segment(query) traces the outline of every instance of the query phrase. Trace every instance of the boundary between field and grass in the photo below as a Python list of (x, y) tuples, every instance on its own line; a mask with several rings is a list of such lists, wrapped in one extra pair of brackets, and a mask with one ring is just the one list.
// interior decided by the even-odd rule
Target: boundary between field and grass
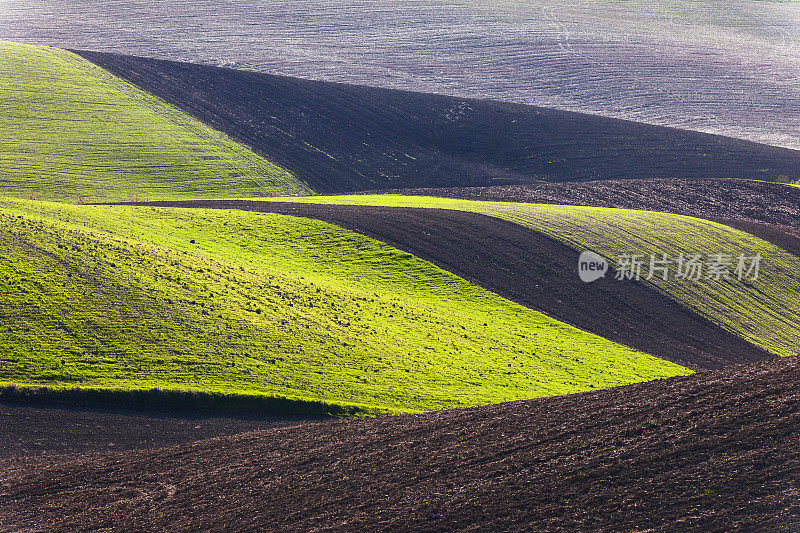
[(211, 392), (186, 390), (146, 389), (131, 390), (79, 387), (65, 389), (7, 384), (0, 386), (0, 403), (13, 404), (81, 407), (126, 408), (141, 410), (187, 413), (264, 414), (319, 418), (356, 418), (405, 414), (419, 412), (412, 410), (384, 408), (352, 403), (315, 400), (230, 392)]
[[(250, 199), (227, 200), (212, 202), (217, 208), (238, 208), (235, 204), (251, 202), (255, 204), (272, 203), (303, 204), (364, 206), (438, 208), (481, 213), (509, 221), (552, 236), (560, 231), (557, 224), (550, 224), (525, 210), (529, 208), (536, 210), (558, 209), (559, 206), (500, 202), (488, 202), (393, 195), (373, 197), (345, 195), (341, 196), (296, 197), (292, 198), (254, 200)], [(729, 297), (726, 301), (737, 315), (730, 319), (707, 307), (717, 295), (713, 293), (717, 286), (711, 286), (709, 290), (697, 293), (702, 300), (689, 299), (690, 307), (683, 303), (683, 307), (712, 320), (724, 329), (761, 348), (779, 355), (789, 355), (796, 353), (788, 333), (760, 334), (753, 332), (754, 322), (749, 318), (745, 322), (740, 313), (746, 312), (741, 301)], [(750, 245), (771, 247), (775, 251), (797, 258), (792, 252), (754, 234), (701, 218), (667, 213), (617, 209), (608, 209), (608, 212), (633, 215), (673, 216), (680, 221), (693, 221), (711, 229), (720, 228), (746, 235), (756, 243)], [(566, 226), (566, 238), (558, 240), (579, 251), (593, 245), (591, 241), (583, 242), (579, 236), (569, 236), (570, 227)], [(793, 262), (787, 265), (791, 270), (780, 269), (776, 271), (776, 283), (793, 285), (797, 282), (788, 274), (798, 266)], [(198, 202), (152, 202), (150, 206), (193, 207), (212, 207)], [(787, 318), (778, 318), (768, 314), (775, 324), (786, 322), (791, 328), (796, 328), (797, 313), (789, 308)], [(577, 223), (584, 208), (564, 206), (564, 209), (581, 210), (566, 217), (567, 222)], [(653, 283), (657, 290), (672, 299), (680, 298), (680, 294), (672, 294)], [(755, 298), (759, 294), (756, 289), (748, 288), (750, 297)], [(605, 211), (601, 208), (585, 208), (588, 211)], [(776, 295), (768, 293), (769, 299), (774, 299)]]
[[(149, 407), (163, 407), (171, 402), (162, 398), (175, 394), (151, 392), (149, 398), (130, 399), (130, 390), (168, 389), (168, 390), (209, 392), (215, 398), (202, 398), (196, 401), (186, 401), (187, 404), (202, 404), (211, 409), (267, 410), (276, 413), (286, 412), (287, 409), (295, 415), (310, 412), (328, 416), (373, 416), (382, 413), (393, 414), (402, 409), (431, 410), (438, 406), (463, 405), (474, 403), (493, 403), (522, 397), (533, 397), (540, 394), (558, 394), (583, 389), (586, 387), (607, 386), (679, 373), (688, 373), (690, 370), (686, 368), (679, 368), (667, 360), (659, 359), (644, 352), (637, 353), (629, 347), (614, 346), (612, 342), (598, 335), (588, 336), (588, 332), (580, 332), (574, 327), (554, 325), (564, 330), (552, 331), (549, 326), (553, 320), (545, 315), (531, 315), (528, 310), (509, 302), (506, 317), (506, 304), (499, 300), (499, 297), (476, 287), (476, 295), (488, 299), (479, 301), (480, 306), (490, 305), (487, 310), (500, 312), (500, 317), (475, 317), (474, 324), (469, 319), (453, 323), (453, 328), (444, 327), (443, 334), (452, 336), (454, 341), (453, 347), (448, 344), (440, 350), (430, 354), (422, 349), (421, 346), (437, 346), (438, 339), (428, 340), (425, 338), (428, 328), (425, 322), (429, 319), (415, 320), (416, 328), (423, 332), (419, 336), (414, 333), (416, 330), (400, 329), (398, 335), (408, 336), (416, 344), (387, 348), (391, 356), (399, 349), (401, 353), (383, 366), (373, 378), (365, 380), (360, 377), (364, 375), (364, 369), (351, 371), (346, 369), (341, 371), (335, 367), (329, 367), (328, 364), (337, 364), (339, 357), (352, 357), (351, 344), (340, 342), (351, 338), (338, 338), (323, 334), (309, 337), (314, 346), (327, 346), (326, 342), (337, 346), (345, 346), (329, 353), (322, 352), (330, 357), (315, 358), (313, 352), (307, 352), (306, 355), (290, 355), (287, 363), (280, 357), (279, 366), (268, 366), (276, 363), (273, 359), (266, 362), (263, 369), (251, 360), (241, 361), (247, 365), (234, 365), (220, 367), (220, 372), (209, 372), (205, 366), (194, 371), (193, 367), (185, 367), (184, 363), (191, 363), (214, 359), (216, 353), (208, 348), (217, 342), (210, 337), (199, 345), (191, 340), (190, 337), (178, 336), (180, 341), (176, 354), (163, 355), (166, 358), (155, 361), (155, 369), (165, 369), (164, 373), (153, 375), (153, 369), (147, 365), (144, 368), (135, 362), (140, 357), (136, 350), (141, 344), (158, 345), (165, 334), (181, 333), (184, 322), (171, 322), (164, 329), (158, 327), (159, 314), (150, 312), (154, 308), (156, 311), (161, 307), (148, 307), (143, 304), (141, 308), (154, 322), (142, 322), (156, 326), (154, 331), (164, 332), (151, 337), (146, 335), (147, 342), (130, 341), (130, 348), (125, 348), (130, 357), (116, 357), (101, 364), (113, 365), (106, 368), (87, 365), (82, 362), (98, 358), (87, 340), (86, 346), (72, 355), (66, 365), (63, 359), (59, 361), (59, 339), (83, 338), (84, 322), (79, 320), (83, 315), (75, 317), (77, 326), (73, 326), (71, 321), (68, 329), (58, 328), (66, 332), (63, 336), (59, 331), (45, 353), (35, 338), (35, 332), (28, 335), (31, 340), (30, 360), (41, 376), (34, 380), (24, 379), (29, 370), (22, 369), (16, 374), (9, 373), (0, 384), (16, 384), (18, 387), (48, 387), (50, 390), (61, 392), (41, 392), (40, 397), (45, 397), (47, 401), (66, 402), (96, 401), (99, 394), (101, 402), (139, 403)], [(82, 241), (98, 242), (101, 245), (96, 249), (104, 253), (92, 253), (93, 261), (90, 266), (92, 279), (105, 273), (112, 277), (97, 287), (115, 287), (118, 280), (113, 275), (120, 263), (125, 263), (131, 258), (130, 267), (135, 270), (126, 271), (125, 280), (129, 277), (136, 282), (136, 277), (130, 273), (135, 272), (137, 276), (144, 276), (142, 283), (148, 283), (149, 269), (137, 266), (142, 265), (141, 254), (133, 255), (117, 250), (116, 246), (105, 246), (102, 235), (114, 235), (135, 241), (148, 234), (154, 229), (163, 228), (165, 237), (152, 241), (155, 246), (164, 246), (171, 250), (174, 247), (177, 253), (182, 250), (182, 253), (195, 253), (190, 250), (200, 249), (188, 239), (198, 236), (192, 228), (184, 228), (184, 223), (193, 221), (208, 221), (207, 229), (219, 227), (220, 235), (227, 235), (235, 240), (230, 241), (223, 239), (215, 244), (201, 240), (204, 252), (201, 255), (208, 260), (198, 262), (190, 261), (188, 267), (173, 271), (170, 262), (163, 257), (153, 256), (153, 260), (146, 261), (150, 268), (164, 268), (160, 271), (161, 276), (168, 274), (175, 279), (177, 274), (190, 276), (183, 281), (193, 282), (187, 268), (192, 267), (192, 272), (204, 272), (198, 275), (198, 284), (207, 278), (206, 267), (216, 268), (213, 258), (232, 261), (231, 265), (246, 265), (249, 258), (256, 261), (253, 272), (264, 269), (263, 283), (254, 283), (252, 287), (255, 293), (261, 292), (259, 288), (269, 293), (273, 288), (287, 287), (290, 304), (292, 295), (307, 286), (310, 281), (316, 282), (318, 275), (321, 282), (340, 280), (333, 284), (334, 290), (345, 279), (336, 277), (338, 270), (325, 267), (325, 273), (319, 273), (314, 268), (306, 268), (303, 263), (286, 262), (286, 266), (296, 275), (308, 273), (312, 277), (299, 286), (278, 284), (270, 286), (267, 273), (276, 267), (272, 259), (269, 264), (258, 263), (258, 256), (264, 256), (265, 251), (275, 249), (277, 259), (291, 256), (300, 250), (310, 250), (302, 255), (316, 259), (306, 259), (305, 261), (317, 261), (326, 255), (318, 255), (315, 251), (333, 246), (341, 251), (334, 253), (330, 257), (335, 259), (338, 255), (347, 252), (348, 262), (355, 259), (348, 251), (355, 251), (357, 258), (364, 254), (364, 261), (355, 260), (354, 266), (363, 265), (363, 274), (368, 278), (377, 281), (385, 279), (394, 280), (394, 277), (386, 278), (383, 269), (399, 267), (399, 271), (409, 273), (396, 283), (404, 287), (410, 279), (414, 288), (408, 297), (408, 302), (419, 308), (419, 305), (425, 305), (422, 309), (423, 314), (405, 313), (415, 319), (428, 313), (428, 300), (419, 305), (413, 303), (414, 291), (427, 293), (428, 288), (433, 288), (433, 298), (443, 298), (448, 301), (468, 298), (472, 290), (463, 279), (439, 288), (439, 281), (428, 287), (428, 268), (436, 275), (431, 279), (438, 280), (440, 275), (449, 280), (452, 275), (431, 266), (423, 266), (419, 259), (412, 259), (412, 255), (398, 251), (386, 254), (385, 245), (375, 241), (374, 252), (371, 245), (362, 247), (372, 240), (332, 225), (301, 220), (299, 217), (265, 217), (263, 215), (237, 215), (235, 212), (226, 214), (210, 210), (203, 216), (196, 212), (168, 213), (166, 218), (175, 222), (162, 224), (151, 209), (109, 208), (92, 207), (92, 206), (68, 206), (60, 209), (54, 203), (51, 214), (46, 205), (41, 207), (29, 201), (20, 201), (20, 204), (29, 204), (30, 212), (19, 206), (19, 211), (12, 210), (12, 213), (26, 213), (24, 219), (33, 214), (33, 218), (40, 221), (29, 227), (23, 224), (22, 235), (30, 235), (29, 241), (35, 245), (44, 247), (43, 250), (53, 252), (58, 257), (61, 256), (55, 242), (68, 242), (70, 252), (66, 255), (81, 260), (85, 255), (80, 252), (86, 246)], [(257, 345), (258, 354), (255, 359), (264, 359), (261, 356), (286, 352), (294, 354), (294, 345), (291, 346), (272, 342), (274, 338), (288, 338), (298, 329), (295, 327), (268, 326), (272, 332), (269, 338), (259, 335), (265, 324), (277, 324), (282, 322), (264, 317), (272, 312), (270, 305), (273, 301), (280, 306), (284, 295), (282, 293), (271, 300), (259, 301), (266, 313), (260, 313), (246, 324), (255, 327), (256, 335), (244, 339), (265, 341)], [(160, 295), (154, 301), (150, 295), (141, 301), (148, 305), (166, 301), (163, 296), (171, 296), (170, 307), (174, 301), (186, 302), (180, 309), (184, 311), (179, 314), (192, 317), (203, 315), (193, 301), (196, 287), (180, 286), (177, 293), (164, 292), (161, 284), (157, 288)], [(279, 383), (273, 387), (270, 379), (265, 380), (261, 376), (283, 376), (290, 363), (299, 362), (301, 370), (291, 370), (299, 376), (310, 376), (310, 388), (304, 386), (296, 387), (291, 384), (295, 382)], [(386, 355), (381, 353), (382, 342), (379, 339), (387, 330), (376, 330), (376, 337), (364, 337), (367, 340), (357, 341), (362, 348), (361, 351), (356, 350), (366, 361)], [(400, 379), (391, 383), (424, 383), (419, 392), (387, 389), (384, 382), (388, 379)], [(317, 300), (327, 297), (324, 294), (301, 305), (297, 316), (313, 318), (313, 313), (317, 313)], [(438, 304), (432, 303), (433, 318), (436, 319), (440, 313), (445, 324), (449, 324), (445, 315), (459, 314), (461, 312), (454, 307), (449, 313), (447, 308), (452, 304), (444, 304), (443, 311), (439, 310)], [(467, 367), (472, 368), (478, 362), (465, 359), (463, 370), (457, 366), (460, 359), (470, 354), (482, 358), (486, 353), (488, 362), (480, 363), (480, 368), (472, 373)], [(223, 305), (218, 300), (213, 301), (222, 306), (209, 306), (216, 317), (216, 309), (221, 309), (219, 313), (236, 317), (238, 315), (230, 313), (233, 304), (225, 296)], [(287, 398), (292, 400), (322, 400), (326, 404), (338, 404), (332, 409), (324, 405), (321, 408), (288, 402), (282, 400)], [(104, 293), (97, 291), (96, 300), (85, 300), (93, 306), (95, 302), (99, 305), (87, 308), (91, 313), (105, 308)], [(305, 248), (296, 247), (306, 241), (304, 236), (313, 228), (318, 228), (326, 234), (333, 231), (334, 237), (326, 237), (321, 240), (312, 237), (318, 234), (311, 231)], [(35, 398), (37, 395), (30, 391), (7, 390), (6, 398)], [(138, 382), (126, 374), (108, 376), (108, 369), (131, 369), (133, 376), (144, 376)], [(54, 241), (49, 236), (59, 236), (58, 228), (75, 228), (75, 238), (58, 237)], [(25, 264), (8, 276), (8, 280), (22, 279), (20, 276), (30, 271)], [(263, 398), (244, 400), (239, 395), (280, 396), (276, 407), (276, 400), (264, 400)], [(338, 388), (345, 378), (351, 381), (354, 394), (344, 393)], [(518, 322), (534, 331), (532, 335), (518, 335), (518, 330), (513, 329)], [(52, 280), (55, 293), (60, 293), (60, 277), (55, 281), (49, 278), (41, 280), (48, 288)], [(506, 369), (505, 357), (509, 359), (509, 364), (519, 356), (522, 358), (518, 369)], [(58, 300), (51, 309), (57, 309), (60, 304), (62, 308), (71, 308), (75, 302)], [(475, 328), (477, 337), (464, 337), (464, 325)], [(365, 313), (360, 300), (353, 299), (354, 313)], [(417, 377), (410, 377), (401, 372), (405, 369), (411, 375), (418, 371), (424, 376), (432, 376), (421, 381)], [(586, 336), (586, 343), (570, 342), (570, 335)], [(582, 361), (597, 374), (597, 379), (589, 379)], [(103, 389), (102, 393), (88, 393), (84, 391), (72, 391), (73, 388)], [(108, 307), (112, 311), (110, 320), (125, 319), (114, 312), (115, 306)], [(236, 398), (221, 398), (216, 393), (233, 392)], [(290, 228), (297, 226), (297, 231), (280, 231), (284, 224), (289, 224)], [(497, 323), (498, 330), (486, 329), (486, 322)], [(233, 243), (247, 253), (232, 249), (227, 256), (230, 243)], [(557, 381), (546, 378), (551, 371), (561, 377)], [(328, 374), (334, 376), (323, 380), (315, 377), (315, 374)], [(214, 292), (224, 291), (215, 285), (217, 277), (212, 276)], [(61, 317), (57, 316), (47, 324), (61, 324)], [(42, 357), (48, 357), (52, 364), (45, 365), (39, 362)], [(307, 359), (312, 371), (307, 373), (302, 370)], [(618, 365), (614, 358), (617, 348), (622, 356)], [(242, 216), (241, 222), (228, 227), (230, 221)], [(441, 386), (452, 383), (455, 394)], [(442, 360), (444, 370), (435, 368), (436, 361)], [(574, 351), (574, 357), (564, 357), (560, 353)], [(114, 324), (111, 322), (101, 327), (101, 333)], [(253, 241), (253, 243), (262, 243), (255, 247), (243, 246)], [(74, 242), (81, 244), (77, 252), (71, 244)], [(146, 350), (142, 352), (152, 359), (155, 355)], [(53, 218), (38, 219), (48, 212)], [(401, 291), (396, 294), (403, 299), (406, 293)], [(240, 279), (236, 276), (227, 279), (228, 282)], [(197, 331), (211, 331), (212, 329), (203, 327)], [(242, 297), (241, 305), (247, 305), (246, 298)], [(238, 353), (242, 353), (237, 345), (232, 348)], [(243, 234), (254, 236), (239, 240)], [(127, 335), (135, 335), (135, 329), (128, 331)], [(174, 236), (169, 229), (172, 228), (179, 233)], [(191, 354), (190, 360), (185, 360), (184, 354)], [(370, 284), (367, 290), (379, 289)], [(552, 358), (557, 364), (546, 364)], [(95, 327), (95, 322), (89, 322), (88, 327)], [(47, 224), (56, 224), (48, 231)], [(220, 271), (222, 274), (230, 274), (229, 270)], [(177, 368), (178, 374), (168, 374)], [(142, 275), (136, 268), (144, 268)], [(237, 307), (233, 311), (247, 311)], [(183, 403), (179, 396), (175, 403)], [(392, 292), (394, 285), (386, 286)], [(546, 325), (545, 331), (536, 331)], [(189, 376), (176, 380), (176, 376)], [(107, 211), (108, 219), (102, 216)], [(168, 253), (168, 258), (177, 259)], [(88, 383), (83, 380), (88, 378), (92, 379)], [(124, 383), (115, 383), (124, 378)], [(352, 268), (349, 264), (341, 268)], [(419, 358), (420, 366), (414, 362)], [(123, 213), (130, 213), (127, 219)], [(184, 260), (178, 256), (178, 263)], [(369, 278), (372, 272), (376, 278)], [(33, 280), (40, 280), (35, 274)], [(352, 288), (352, 282), (345, 285)], [(184, 294), (183, 289), (192, 292)], [(464, 400), (474, 397), (478, 400)], [(202, 270), (194, 270), (202, 265)], [(372, 315), (372, 307), (367, 308)], [(316, 342), (317, 336), (323, 340)], [(468, 379), (474, 374), (476, 379)], [(73, 283), (79, 283), (82, 277)], [(492, 304), (497, 298), (498, 304)], [(98, 337), (98, 342), (102, 342), (102, 338)], [(409, 355), (409, 349), (415, 354)], [(189, 333), (195, 335), (193, 329)], [(516, 318), (520, 313), (522, 318)], [(202, 340), (202, 335), (196, 338)], [(553, 342), (548, 341), (553, 336)], [(99, 235), (93, 232), (100, 231)], [(83, 308), (78, 310), (79, 315)]]

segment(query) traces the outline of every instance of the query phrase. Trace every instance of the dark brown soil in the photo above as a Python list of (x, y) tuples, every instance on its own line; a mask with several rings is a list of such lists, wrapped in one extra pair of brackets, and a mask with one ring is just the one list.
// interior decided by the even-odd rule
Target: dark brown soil
[(588, 182), (548, 183), (511, 186), (440, 188), (424, 188), (376, 191), (371, 192), (388, 192), (468, 199), (577, 205), (662, 211), (706, 218), (751, 221), (800, 229), (800, 188), (777, 184), (743, 180), (687, 179), (644, 179), (640, 180), (609, 180)]
[(456, 530), (507, 531), (794, 531), (800, 528), (800, 394), (800, 360), (790, 358), (596, 392), (428, 414), (282, 428), (163, 449), (61, 462), (46, 459), (25, 471), (0, 469), (0, 529), (36, 528), (66, 531), (88, 528), (307, 531), (433, 531)]
[(762, 223), (754, 222), (743, 220), (721, 219), (710, 219), (715, 221), (752, 234), (774, 244), (795, 255), (800, 256), (800, 231), (780, 226), (774, 226)]
[(694, 369), (718, 368), (728, 364), (757, 361), (772, 357), (766, 352), (725, 331), (641, 283), (602, 279), (590, 284), (582, 283), (577, 274), (578, 252), (535, 231), (490, 216), (451, 210), (348, 206), (251, 201), (210, 200), (206, 201), (154, 202), (145, 205), (238, 209), (286, 214), (323, 220), (383, 241), (431, 262), (493, 292), (589, 332)]
[(200, 65), (78, 50), (80, 55), (175, 105), (251, 147), (298, 176), (319, 192), (338, 192), (393, 187), (434, 187), (623, 178), (743, 178), (776, 181), (800, 178), (800, 152), (730, 138), (578, 113), (507, 103), (306, 80)]
[(158, 447), (279, 426), (311, 422), (295, 418), (274, 416), (242, 417), (199, 415), (182, 415), (124, 410), (34, 406), (0, 403), (0, 465), (23, 458), (37, 457), (44, 455), (118, 451)]

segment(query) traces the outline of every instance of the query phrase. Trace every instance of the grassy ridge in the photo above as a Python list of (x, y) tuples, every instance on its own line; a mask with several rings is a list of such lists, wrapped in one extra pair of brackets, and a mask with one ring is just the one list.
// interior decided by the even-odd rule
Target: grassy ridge
[(8, 200), (0, 203), (0, 289), (4, 295), (0, 302), (0, 382), (17, 385), (135, 390), (161, 389), (278, 397), (401, 411), (433, 409), (573, 392), (688, 373), (686, 369), (586, 333), (501, 298), (410, 255), (363, 236), (321, 222), (284, 216), (242, 212), (87, 206)]
[(220, 197), (240, 194), (267, 193), (293, 194), (313, 192), (288, 172), (272, 164), (243, 146), (208, 128), (178, 109), (114, 76), (77, 55), (62, 50), (9, 43), (0, 41), (0, 151), (0, 195), (23, 197), (34, 195), (40, 198), (74, 201), (78, 194), (92, 201), (126, 200), (136, 196), (143, 198), (173, 198)]
[(800, 259), (776, 246), (748, 233), (712, 222), (685, 216), (653, 212), (605, 208), (456, 200), (430, 197), (387, 196), (381, 195), (296, 198), (291, 201), (460, 209), (492, 215), (545, 233), (580, 250), (588, 249), (595, 250), (615, 264), (617, 255), (623, 253), (645, 254), (647, 263), (642, 271), (646, 277), (649, 267), (649, 254), (666, 254), (674, 261), (680, 253), (725, 254), (752, 256), (759, 252), (763, 257), (758, 281), (744, 283), (734, 280), (703, 280), (696, 282), (674, 279), (673, 274), (666, 282), (656, 277), (647, 282), (666, 295), (743, 338), (781, 356), (794, 355), (800, 352)]

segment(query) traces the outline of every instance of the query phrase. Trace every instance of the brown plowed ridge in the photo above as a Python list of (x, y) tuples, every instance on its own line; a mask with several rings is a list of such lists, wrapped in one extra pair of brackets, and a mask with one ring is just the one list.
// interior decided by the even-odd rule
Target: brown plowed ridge
[(710, 220), (750, 233), (779, 247), (795, 255), (800, 256), (800, 232), (788, 228), (761, 223), (742, 220), (728, 219), (718, 219), (710, 218)]
[(31, 458), (45, 455), (119, 451), (161, 447), (215, 437), (287, 425), (313, 422), (297, 418), (265, 415), (255, 416), (195, 415), (97, 408), (83, 408), (21, 405), (0, 403), (0, 466), (21, 461), (26, 462)]
[(800, 188), (781, 184), (735, 179), (730, 180), (710, 179), (641, 179), (637, 180), (605, 180), (586, 182), (547, 183), (504, 186), (396, 189), (369, 192), (409, 194), (477, 200), (578, 205), (659, 211), (713, 219), (724, 219), (757, 222), (800, 229)]
[(125, 530), (419, 531), (470, 530), (501, 531), (794, 531), (800, 528), (800, 456), (797, 452), (800, 422), (800, 360), (789, 358), (601, 391), (425, 414), (282, 428), (157, 450), (63, 462), (47, 460), (25, 471), (0, 469), (0, 529), (38, 528), (56, 530), (119, 528)]
[(774, 356), (733, 335), (641, 283), (602, 279), (590, 284), (582, 283), (577, 274), (577, 251), (533, 230), (486, 215), (450, 210), (287, 203), (251, 201), (199, 200), (194, 201), (152, 202), (145, 205), (182, 207), (236, 209), (284, 214), (318, 219), (367, 235), (413, 254), (495, 293), (586, 331), (694, 369), (718, 368), (728, 364), (758, 361)]
[(742, 178), (778, 181), (800, 178), (800, 151), (754, 143), (743, 140), (586, 114), (525, 105), (300, 79), (253, 72), (99, 52), (77, 51), (81, 56), (182, 109), (248, 146), (295, 174), (318, 192), (340, 192), (392, 187), (440, 187), (623, 178)]

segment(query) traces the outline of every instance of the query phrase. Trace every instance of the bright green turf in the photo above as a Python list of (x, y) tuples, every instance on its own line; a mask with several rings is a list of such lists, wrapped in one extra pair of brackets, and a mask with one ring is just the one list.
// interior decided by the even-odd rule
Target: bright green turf
[(272, 395), (403, 410), (425, 410), (574, 392), (689, 373), (687, 369), (576, 329), (490, 293), (413, 256), (366, 237), (322, 222), (278, 215), (232, 211), (83, 206), (9, 199), (0, 202), (0, 293), (0, 382), (26, 385), (180, 389)]
[(132, 198), (167, 199), (250, 195), (274, 191), (284, 195), (313, 192), (288, 172), (270, 163), (243, 146), (201, 124), (185, 113), (155, 97), (140, 90), (76, 55), (62, 50), (0, 42), (0, 195), (74, 201), (81, 194), (90, 201), (128, 200)]
[(554, 237), (579, 250), (592, 249), (614, 262), (618, 253), (646, 254), (648, 264), (643, 270), (646, 276), (649, 267), (649, 255), (667, 253), (674, 261), (680, 253), (727, 254), (752, 256), (759, 252), (763, 256), (759, 280), (743, 284), (737, 280), (703, 280), (697, 283), (671, 278), (667, 281), (656, 278), (648, 282), (664, 294), (745, 339), (778, 355), (794, 355), (800, 352), (800, 258), (748, 233), (708, 221), (691, 217), (653, 212), (603, 208), (457, 200), (428, 197), (376, 196), (295, 197), (290, 201), (459, 209), (492, 215), (532, 228)]

